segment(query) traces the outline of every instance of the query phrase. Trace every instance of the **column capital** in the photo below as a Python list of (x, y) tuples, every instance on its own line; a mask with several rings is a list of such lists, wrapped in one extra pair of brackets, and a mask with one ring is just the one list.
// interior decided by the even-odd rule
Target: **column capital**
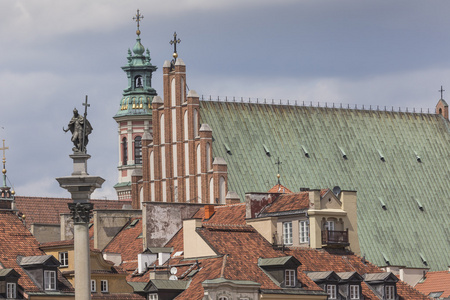
[(68, 203), (68, 205), (74, 221), (74, 223), (89, 223), (90, 217), (92, 214), (93, 204), (91, 203), (83, 203), (77, 202), (79, 203)]

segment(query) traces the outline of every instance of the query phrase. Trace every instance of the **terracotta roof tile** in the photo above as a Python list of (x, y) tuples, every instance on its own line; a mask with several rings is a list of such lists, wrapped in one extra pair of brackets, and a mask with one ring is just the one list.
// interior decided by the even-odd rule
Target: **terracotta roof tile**
[(202, 219), (204, 223), (222, 224), (237, 225), (235, 224), (245, 225), (245, 212), (246, 208), (245, 203), (241, 203), (237, 204), (220, 206), (214, 206), (215, 211), (211, 218), (207, 220), (204, 219), (204, 207), (200, 209), (194, 216), (193, 218)]
[[(361, 258), (348, 251), (336, 251), (335, 253), (331, 253), (324, 250), (320, 250), (305, 248), (290, 248), (284, 252), (295, 257), (303, 264), (299, 267), (303, 272), (314, 271), (323, 271), (348, 272), (356, 271), (361, 275), (368, 273), (382, 273), (384, 271), (369, 262), (363, 263)], [(425, 299), (429, 299), (407, 284), (401, 281), (397, 282), (397, 290), (401, 300)], [(362, 283), (362, 291), (366, 300), (374, 299), (372, 300), (379, 299), (371, 290), (366, 283)]]
[(428, 295), (433, 292), (443, 292), (443, 294), (439, 297), (443, 298), (450, 297), (450, 271), (437, 271), (435, 272), (428, 272), (425, 277), (424, 281), (416, 285), (415, 288), (424, 294)]
[[(73, 200), (69, 198), (55, 198), (37, 197), (15, 196), (15, 203), (18, 210), (26, 216), (26, 224), (29, 229), (32, 223), (56, 224), (60, 224), (60, 214), (65, 213), (69, 213), (68, 204)], [(94, 209), (122, 209), (123, 205), (130, 205), (131, 201), (105, 200), (90, 199), (94, 205)]]
[(283, 194), (278, 197), (261, 212), (262, 214), (266, 213), (270, 213), (290, 211), (296, 210), (307, 209), (309, 208), (309, 192), (301, 192), (299, 193)]
[[(17, 256), (41, 256), (46, 254), (43, 251), (39, 249), (39, 244), (37, 241), (13, 212), (3, 211), (0, 214), (0, 262), (3, 268), (12, 268), (21, 275), (18, 282), (26, 291), (40, 291), (33, 281), (28, 275), (17, 263)], [(72, 287), (68, 281), (67, 281), (58, 270), (58, 287), (60, 290), (73, 291)]]
[(280, 184), (277, 184), (274, 186), (269, 190), (268, 189), (268, 193), (291, 193), (293, 192), (284, 186)]

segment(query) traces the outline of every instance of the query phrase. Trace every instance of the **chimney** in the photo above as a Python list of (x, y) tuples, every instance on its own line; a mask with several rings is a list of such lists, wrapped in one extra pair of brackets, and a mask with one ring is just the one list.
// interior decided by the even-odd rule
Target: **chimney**
[(206, 219), (206, 220), (211, 218), (215, 211), (214, 209), (214, 205), (205, 205), (204, 210), (205, 212), (204, 219)]

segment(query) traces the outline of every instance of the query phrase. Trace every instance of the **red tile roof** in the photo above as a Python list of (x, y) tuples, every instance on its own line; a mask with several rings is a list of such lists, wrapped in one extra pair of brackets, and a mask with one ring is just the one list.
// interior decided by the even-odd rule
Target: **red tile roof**
[[(26, 216), (26, 224), (29, 229), (32, 223), (55, 224), (60, 224), (60, 214), (69, 213), (68, 204), (72, 202), (72, 199), (68, 198), (55, 198), (35, 197), (15, 196), (15, 203), (18, 210)], [(91, 199), (91, 201), (94, 205), (94, 209), (122, 209), (123, 205), (131, 205), (131, 201), (105, 200), (101, 200)]]
[(415, 288), (424, 294), (428, 295), (433, 292), (443, 292), (440, 298), (450, 297), (450, 271), (437, 271), (435, 272), (430, 272), (426, 273), (425, 279), (423, 282), (416, 284)]
[[(122, 258), (122, 262), (121, 267), (126, 271), (130, 273), (134, 272), (138, 266), (137, 262), (138, 254), (143, 252), (143, 239), (139, 237), (142, 233), (142, 218), (133, 218), (128, 222), (126, 223), (122, 229), (108, 244), (104, 249), (103, 252), (108, 253), (120, 253)], [(134, 220), (139, 220), (134, 226), (129, 226)]]
[[(307, 248), (290, 248), (285, 251), (285, 254), (295, 256), (301, 263), (300, 269), (304, 272), (313, 271), (335, 271), (336, 273), (341, 272), (351, 272), (355, 271), (362, 275), (369, 273), (380, 273), (384, 271), (369, 262), (363, 263), (361, 258), (348, 251), (336, 251), (335, 253), (331, 253), (324, 250), (319, 250)], [(399, 296), (399, 300), (429, 299), (407, 284), (401, 281), (397, 282), (397, 289)], [(366, 300), (377, 300), (378, 298), (372, 291), (367, 284), (363, 282), (362, 285), (362, 291)]]
[(283, 194), (278, 197), (260, 213), (268, 213), (281, 212), (297, 210), (308, 209), (310, 204), (309, 197), (309, 192), (301, 192), (299, 193)]
[[(43, 251), (39, 249), (39, 244), (37, 241), (13, 212), (4, 211), (0, 211), (0, 265), (4, 268), (12, 268), (21, 275), (18, 282), (26, 291), (33, 292), (40, 291), (39, 287), (34, 282), (22, 268), (17, 263), (17, 256), (37, 256), (46, 255)], [(58, 280), (60, 283), (59, 290), (73, 291), (72, 287), (68, 281), (58, 272)]]
[(202, 219), (204, 223), (211, 224), (220, 224), (237, 225), (237, 224), (241, 225), (245, 225), (245, 214), (246, 208), (245, 203), (241, 203), (237, 204), (220, 206), (214, 206), (215, 211), (211, 218), (207, 220), (204, 219), (204, 207), (200, 209), (194, 216), (193, 218), (198, 219)]
[(291, 193), (293, 192), (284, 186), (280, 184), (277, 184), (274, 186), (270, 189), (269, 189), (268, 193)]

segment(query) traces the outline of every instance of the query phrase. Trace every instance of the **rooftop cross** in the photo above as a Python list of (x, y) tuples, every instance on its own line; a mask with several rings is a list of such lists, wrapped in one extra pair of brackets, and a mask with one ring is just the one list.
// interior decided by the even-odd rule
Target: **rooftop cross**
[(282, 162), (281, 163), (278, 156), (277, 162), (274, 164), (277, 164), (277, 171), (278, 185), (280, 185), (280, 176), (281, 178), (280, 171), (280, 164), (281, 166)]
[(442, 89), (438, 90), (441, 94), (441, 98), (439, 99), (443, 99), (443, 93), (445, 90), (444, 91), (442, 86), (441, 84), (441, 88)]
[(138, 8), (136, 16), (132, 18), (134, 19), (132, 20), (135, 20), (137, 24), (137, 30), (136, 32), (138, 36), (140, 35), (140, 31), (139, 26), (140, 26), (140, 22), (144, 17), (144, 16), (140, 14), (139, 10)]
[(180, 43), (182, 41), (179, 39), (177, 39), (177, 35), (175, 31), (174, 33), (174, 39), (169, 42), (172, 45), (174, 45), (174, 51), (173, 55), (175, 59), (176, 59), (178, 55), (177, 54), (176, 45)]
[(6, 158), (5, 155), (5, 150), (7, 150), (10, 148), (5, 146), (5, 141), (3, 138), (3, 147), (1, 148), (0, 149), (1, 150), (3, 151), (3, 160), (4, 162)]

